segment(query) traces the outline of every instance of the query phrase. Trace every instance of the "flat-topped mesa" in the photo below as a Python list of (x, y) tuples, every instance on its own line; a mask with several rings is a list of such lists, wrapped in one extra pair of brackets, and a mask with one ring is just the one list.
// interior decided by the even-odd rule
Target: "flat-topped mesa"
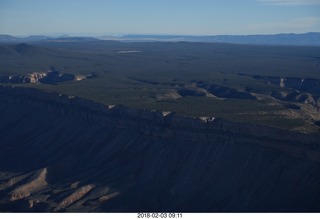
[(21, 87), (0, 86), (1, 143), (0, 164), (3, 168), (0, 179), (1, 199), (0, 212), (19, 211), (29, 212), (46, 211), (86, 212), (97, 211), (103, 212), (136, 211), (142, 212), (157, 211), (163, 212), (192, 210), (198, 212), (209, 211), (216, 212), (281, 211), (319, 211), (320, 194), (314, 191), (320, 191), (320, 142), (318, 137), (250, 124), (232, 122), (217, 118), (205, 117), (183, 117), (174, 113), (134, 109), (123, 106), (103, 105), (86, 99)]
[(117, 119), (135, 122), (153, 124), (165, 124), (177, 127), (202, 128), (209, 128), (205, 125), (212, 121), (197, 118), (180, 116), (172, 112), (165, 112), (150, 110), (136, 109), (119, 105), (107, 105), (107, 106), (82, 98), (55, 93), (54, 92), (40, 91), (36, 89), (15, 87), (13, 86), (0, 86), (0, 92), (4, 94), (16, 96), (19, 101), (24, 100), (29, 106), (29, 103), (40, 105), (47, 111), (52, 112), (60, 113), (64, 115), (70, 114), (74, 115), (78, 115), (88, 120), (103, 122), (110, 122), (110, 119), (116, 120)]
[(104, 105), (82, 98), (50, 92), (42, 91), (35, 89), (10, 86), (0, 86), (0, 94), (15, 97), (10, 101), (18, 101), (23, 103), (28, 106), (37, 106), (42, 110), (52, 113), (60, 114), (64, 116), (69, 115), (76, 116), (88, 122), (96, 122), (100, 124), (113, 124), (120, 128), (133, 127), (140, 129), (149, 129), (156, 133), (159, 128), (171, 129), (178, 133), (186, 132), (193, 136), (195, 132), (223, 132), (232, 133), (235, 135), (241, 135), (267, 138), (285, 141), (292, 141), (303, 142), (309, 144), (317, 144), (318, 138), (300, 133), (295, 133), (284, 130), (247, 123), (238, 123), (219, 118), (209, 117), (185, 117), (172, 112), (165, 112), (141, 109), (136, 109), (119, 105)]

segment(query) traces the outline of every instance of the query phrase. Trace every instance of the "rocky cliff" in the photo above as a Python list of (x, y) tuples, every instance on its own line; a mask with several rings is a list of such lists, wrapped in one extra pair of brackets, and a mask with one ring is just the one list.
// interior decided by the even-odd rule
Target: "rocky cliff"
[(81, 75), (75, 75), (67, 73), (61, 73), (58, 71), (50, 71), (46, 72), (35, 72), (25, 75), (18, 75), (0, 76), (0, 83), (22, 84), (33, 83), (54, 84), (55, 84), (68, 81), (79, 81), (94, 77), (94, 75), (93, 74)]
[(256, 76), (251, 76), (255, 79), (261, 80), (270, 85), (274, 85), (278, 86), (282, 88), (287, 88), (291, 91), (287, 92), (273, 91), (270, 95), (275, 98), (281, 100), (295, 102), (305, 103), (309, 103), (316, 107), (318, 112), (320, 109), (320, 80), (312, 78), (301, 78), (289, 77), (285, 78), (277, 77), (267, 77), (255, 75)]
[(75, 97), (29, 89), (5, 86), (0, 88), (0, 140), (0, 211), (66, 211), (77, 212), (180, 211), (203, 212), (239, 212), (292, 211), (309, 212), (320, 211), (320, 150), (319, 137), (296, 133), (255, 125), (231, 122), (215, 118), (192, 118), (182, 117), (172, 113), (132, 109), (121, 106), (106, 106)]

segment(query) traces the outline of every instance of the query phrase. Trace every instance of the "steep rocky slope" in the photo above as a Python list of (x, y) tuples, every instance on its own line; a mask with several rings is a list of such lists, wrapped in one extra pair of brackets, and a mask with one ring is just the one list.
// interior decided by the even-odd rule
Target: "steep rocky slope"
[(213, 118), (186, 118), (170, 113), (144, 111), (118, 106), (104, 106), (79, 98), (15, 87), (0, 87), (0, 211), (62, 211), (83, 212), (100, 211), (104, 212), (151, 211), (231, 212), (292, 211), (320, 211), (320, 148), (319, 137), (290, 132), (254, 125), (235, 123)]

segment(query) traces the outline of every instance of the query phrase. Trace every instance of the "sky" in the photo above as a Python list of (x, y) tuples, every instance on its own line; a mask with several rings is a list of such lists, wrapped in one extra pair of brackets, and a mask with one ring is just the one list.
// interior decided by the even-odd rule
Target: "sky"
[(0, 34), (7, 34), (24, 36), (29, 35), (58, 35), (67, 34), (73, 36), (85, 35), (90, 36), (136, 34), (158, 34), (181, 35), (239, 35), (262, 34), (295, 33), (320, 32), (320, 0), (0, 0)]

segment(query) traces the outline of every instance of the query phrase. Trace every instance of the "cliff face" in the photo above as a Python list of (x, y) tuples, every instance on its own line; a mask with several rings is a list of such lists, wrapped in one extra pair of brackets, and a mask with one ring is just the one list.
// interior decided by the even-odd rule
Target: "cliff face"
[(318, 137), (253, 125), (236, 123), (213, 118), (187, 118), (168, 113), (132, 109), (120, 106), (105, 106), (83, 99), (29, 89), (6, 87), (0, 87), (0, 140), (0, 211), (134, 211), (203, 211), (207, 212), (236, 211), (319, 211), (320, 191), (320, 148)]
[(67, 73), (61, 73), (58, 71), (49, 71), (47, 72), (34, 72), (26, 75), (6, 76), (0, 76), (0, 83), (24, 84), (29, 83), (36, 83), (51, 84), (55, 84), (68, 81), (79, 81), (94, 77), (94, 75), (93, 74), (81, 75), (75, 75)]
[(316, 107), (319, 112), (320, 106), (320, 80), (312, 78), (299, 78), (289, 77), (285, 78), (277, 77), (265, 77), (255, 75), (257, 76), (251, 76), (255, 79), (261, 80), (268, 84), (276, 85), (283, 88), (285, 87), (291, 89), (291, 92), (286, 93), (276, 92), (275, 91), (271, 93), (271, 96), (277, 99), (287, 101), (306, 103), (310, 103)]

